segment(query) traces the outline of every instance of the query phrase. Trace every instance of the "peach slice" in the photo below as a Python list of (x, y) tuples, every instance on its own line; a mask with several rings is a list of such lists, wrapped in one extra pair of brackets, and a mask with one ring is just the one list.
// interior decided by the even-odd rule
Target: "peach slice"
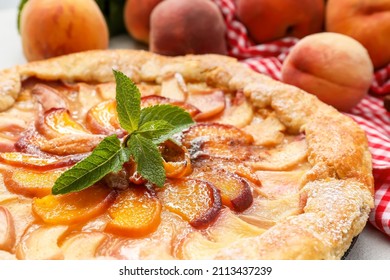
[(192, 116), (190, 117), (194, 117), (200, 113), (200, 110), (194, 106), (188, 103), (180, 101), (175, 100), (161, 96), (153, 95), (148, 95), (150, 96), (145, 96), (141, 98), (141, 107), (143, 108), (160, 104), (169, 104), (180, 107), (186, 111)]
[(47, 111), (54, 108), (66, 108), (68, 107), (64, 99), (59, 92), (59, 91), (54, 88), (47, 85), (38, 83), (32, 88), (31, 92), (42, 106), (43, 110)]
[(274, 146), (282, 143), (284, 136), (283, 132), (286, 128), (275, 116), (272, 115), (261, 121), (255, 117), (251, 124), (243, 128), (244, 131), (250, 134), (254, 137), (254, 145), (270, 146)]
[(72, 116), (75, 118), (79, 119), (84, 120), (87, 113), (89, 109), (95, 106), (103, 101), (96, 89), (97, 88), (93, 85), (88, 84), (84, 83), (77, 83), (77, 87), (78, 92), (77, 99), (77, 103), (82, 105), (72, 110)]
[(16, 150), (15, 146), (15, 142), (11, 140), (0, 136), (0, 153), (7, 152), (12, 152)]
[(256, 170), (285, 171), (304, 162), (307, 157), (307, 146), (305, 140), (298, 140), (300, 141), (295, 141), (270, 149), (266, 149), (261, 146), (245, 146), (235, 145), (235, 143), (230, 143), (206, 142), (200, 143), (199, 148), (198, 158), (207, 158), (209, 157), (225, 161), (231, 160), (232, 161), (244, 161), (245, 164)]
[(34, 222), (34, 218), (31, 209), (31, 199), (26, 199), (19, 197), (14, 198), (10, 198), (6, 200), (1, 202), (2, 206), (8, 210), (12, 217), (14, 226), (15, 236), (15, 244), (17, 244), (22, 236), (25, 232), (28, 227)]
[(226, 246), (226, 245), (218, 242), (214, 242), (210, 240), (199, 232), (192, 232), (186, 236), (179, 244), (175, 251), (175, 255), (178, 259), (187, 260), (209, 260), (213, 258), (218, 252)]
[(30, 154), (34, 154), (38, 156), (43, 156), (44, 153), (39, 149), (39, 144), (40, 146), (42, 142), (46, 140), (42, 135), (38, 133), (35, 127), (30, 127), (21, 134), (19, 138), (15, 143), (14, 145), (16, 151), (25, 153)]
[(42, 197), (50, 194), (53, 186), (56, 180), (65, 170), (61, 169), (42, 172), (37, 172), (29, 170), (19, 169), (13, 169), (15, 170), (10, 170), (4, 173), (4, 182), (6, 186), (10, 191), (14, 193), (19, 194), (30, 197)]
[(239, 176), (224, 169), (216, 168), (212, 168), (214, 169), (200, 170), (193, 174), (194, 178), (202, 179), (211, 183), (218, 189), (220, 190), (221, 197), (223, 205), (227, 206), (231, 209), (237, 211), (242, 211), (248, 208), (253, 202), (253, 198), (251, 190), (248, 183), (243, 179)]
[(261, 183), (255, 172), (255, 170), (241, 161), (227, 160), (220, 159), (216, 158), (203, 158), (199, 160), (194, 160), (192, 163), (194, 169), (198, 170), (219, 169), (224, 169), (229, 172), (234, 173), (241, 177), (246, 179), (257, 186), (261, 186)]
[(0, 116), (0, 133), (1, 137), (0, 140), (2, 138), (15, 141), (19, 138), (21, 133), (27, 128), (28, 124), (29, 123), (20, 118), (11, 116)]
[(237, 92), (235, 97), (232, 99), (226, 96), (226, 105), (225, 109), (222, 114), (210, 120), (219, 123), (232, 125), (239, 128), (242, 128), (249, 124), (252, 120), (254, 115), (253, 108), (251, 104), (246, 97), (242, 92)]
[(76, 163), (83, 158), (79, 156), (75, 156), (67, 157), (59, 159), (55, 157), (48, 157), (44, 158), (40, 156), (32, 154), (23, 153), (17, 152), (9, 152), (5, 153), (0, 153), (0, 162), (14, 167), (20, 167), (36, 171), (46, 171), (59, 168), (70, 166)]
[(254, 161), (247, 161), (254, 169), (258, 170), (262, 170), (283, 171), (288, 170), (297, 165), (303, 162), (307, 157), (307, 145), (305, 140), (298, 141), (294, 141), (274, 149), (269, 150), (262, 155), (258, 154), (253, 157)]
[(213, 123), (199, 123), (192, 126), (187, 130), (183, 134), (183, 143), (188, 149), (194, 144), (200, 143), (208, 141), (219, 142), (232, 143), (236, 144), (247, 145), (253, 143), (253, 137), (245, 132), (241, 130), (236, 127), (230, 125)]
[(112, 239), (105, 243), (100, 247), (97, 253), (99, 255), (108, 257), (112, 257), (116, 259), (137, 260), (144, 260), (148, 259), (153, 260), (160, 259), (158, 260), (173, 259), (172, 252), (176, 236), (181, 232), (187, 230), (191, 230), (191, 226), (177, 215), (168, 211), (161, 211), (161, 222), (156, 230), (145, 238), (124, 238), (116, 239), (112, 243)]
[[(307, 171), (303, 170), (298, 170), (296, 171), (256, 171), (256, 174), (262, 183), (261, 187), (258, 190), (268, 198), (272, 199), (276, 199), (280, 198), (284, 196), (288, 196), (299, 192), (302, 186), (302, 179)], [(255, 187), (255, 191), (257, 190)]]
[(158, 197), (166, 209), (181, 216), (184, 220), (189, 222), (190, 225), (196, 228), (204, 228), (214, 221), (221, 209), (222, 204), (219, 190), (209, 182), (195, 179), (172, 179), (167, 181), (163, 188), (157, 190)]
[(116, 84), (113, 82), (110, 82), (106, 83), (98, 84), (96, 87), (96, 91), (103, 100), (115, 99), (116, 93)]
[(130, 188), (120, 193), (116, 201), (108, 210), (108, 212), (112, 219), (107, 225), (106, 231), (111, 233), (118, 234), (130, 237), (141, 237), (149, 234), (155, 231), (159, 225), (161, 220), (161, 204), (156, 197), (153, 197), (142, 185), (134, 188)]
[(62, 108), (58, 109), (54, 108), (45, 112), (39, 119), (37, 123), (37, 128), (38, 132), (45, 136), (46, 138), (51, 139), (71, 134), (84, 134), (88, 132), (83, 126), (74, 120), (67, 109)]
[(3, 170), (0, 167), (0, 204), (2, 204), (7, 201), (17, 199), (18, 196), (17, 195), (10, 192), (7, 188), (4, 183), (4, 178), (3, 173), (7, 171)]
[(240, 218), (246, 222), (260, 228), (264, 229), (268, 229), (276, 225), (276, 221), (265, 218), (260, 216), (243, 214), (244, 215), (240, 215)]
[(124, 135), (125, 131), (122, 130), (119, 121), (116, 109), (116, 100), (107, 100), (96, 105), (89, 110), (86, 116), (86, 123), (87, 127), (92, 133), (99, 134), (103, 134), (107, 135), (115, 133), (118, 135)]
[(162, 82), (160, 95), (174, 100), (181, 101), (186, 101), (188, 93), (184, 80), (181, 74), (177, 73), (171, 77), (165, 78)]
[(227, 143), (215, 142), (209, 141), (211, 142), (207, 142), (201, 143), (200, 148), (201, 152), (197, 153), (197, 157), (201, 158), (205, 158), (209, 157), (219, 159), (226, 161), (232, 160), (235, 161), (244, 161), (249, 160), (253, 157), (257, 156), (261, 153), (265, 154), (264, 153), (264, 148), (257, 146), (242, 146), (235, 143)]
[(177, 248), (176, 255), (182, 259), (210, 259), (228, 244), (235, 242), (241, 239), (248, 238), (260, 235), (265, 232), (265, 230), (252, 225), (242, 220), (225, 208), (213, 225), (213, 226), (206, 230), (205, 235), (203, 235), (199, 232), (193, 232), (187, 235), (182, 241)]
[(83, 153), (91, 152), (105, 137), (104, 135), (97, 135), (89, 133), (64, 135), (57, 138), (47, 139), (33, 129), (29, 129), (23, 134), (15, 144), (15, 147), (18, 152), (22, 152), (30, 154), (35, 154), (38, 156), (46, 158), (54, 156), (52, 155), (69, 156), (71, 157), (63, 157), (62, 160), (68, 161), (72, 164), (78, 161), (84, 157)]
[(197, 121), (202, 121), (215, 116), (222, 112), (225, 108), (225, 97), (224, 92), (219, 90), (213, 91), (207, 91), (191, 92), (188, 96), (187, 103), (193, 105), (201, 110), (201, 113), (196, 116), (195, 119)]
[(106, 211), (105, 213), (92, 219), (91, 219), (84, 224), (83, 225), (81, 229), (82, 232), (103, 232), (107, 224), (111, 219), (108, 213)]
[(2, 206), (0, 206), (0, 250), (3, 250), (10, 251), (14, 246), (16, 238), (15, 233), (15, 227), (12, 215), (11, 214), (8, 210), (8, 209)]
[(16, 256), (18, 259), (31, 260), (59, 260), (64, 258), (63, 254), (61, 250), (58, 245), (58, 239), (67, 231), (68, 227), (66, 226), (43, 226), (36, 229), (31, 229), (32, 231), (26, 234), (16, 248)]
[(209, 238), (216, 242), (220, 242), (224, 244), (234, 242), (239, 239), (257, 236), (265, 232), (265, 230), (261, 228), (252, 225), (244, 221), (227, 209), (224, 209), (221, 213), (220, 217), (216, 220), (212, 228), (208, 229), (207, 232)]
[(81, 157), (86, 153), (90, 152), (104, 139), (104, 135), (86, 134), (73, 134), (69, 135), (64, 135), (54, 139), (37, 141), (36, 144), (39, 149), (44, 152), (55, 155), (64, 156), (72, 155)]
[(65, 240), (60, 247), (63, 253), (65, 260), (90, 260), (95, 258), (95, 254), (99, 246), (101, 246), (107, 238), (106, 234), (99, 232), (85, 232), (81, 233), (78, 233), (71, 236), (65, 239)]
[(155, 95), (159, 96), (161, 91), (161, 85), (159, 84), (150, 83), (146, 82), (142, 82), (138, 84), (137, 85), (137, 86), (141, 94), (141, 97), (145, 97), (151, 95)]
[(305, 205), (302, 200), (301, 195), (296, 193), (291, 195), (272, 200), (263, 198), (259, 198), (254, 201), (251, 207), (244, 212), (239, 216), (244, 220), (252, 224), (260, 227), (267, 228), (278, 222), (286, 219), (291, 216), (301, 214)]
[(71, 193), (63, 195), (48, 195), (42, 198), (37, 198), (33, 200), (32, 209), (35, 215), (42, 219), (47, 224), (64, 224), (64, 225), (80, 223), (87, 221), (103, 213), (108, 209), (115, 199), (116, 195), (116, 192), (104, 186), (96, 185), (78, 192)]

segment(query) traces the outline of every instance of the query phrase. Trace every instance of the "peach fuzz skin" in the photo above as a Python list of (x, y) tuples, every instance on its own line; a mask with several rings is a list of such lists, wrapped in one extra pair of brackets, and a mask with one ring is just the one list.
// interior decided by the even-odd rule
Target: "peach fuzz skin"
[(246, 27), (252, 39), (257, 43), (262, 43), (267, 42), (281, 38), (291, 36), (300, 38), (323, 30), (325, 3), (324, 5), (324, 0), (235, 0), (237, 17)]
[(150, 23), (150, 16), (153, 10), (162, 0), (127, 0), (124, 9), (124, 19), (126, 28), (128, 32), (134, 39), (144, 43), (149, 43)]
[(329, 0), (327, 4), (326, 13), (326, 31), (335, 32), (347, 35), (359, 41), (367, 50), (376, 69), (381, 68), (390, 63), (390, 0)]
[(357, 41), (347, 36), (329, 32), (325, 32), (307, 36), (295, 45), (284, 62), (282, 68), (282, 81), (300, 88), (315, 95), (322, 101), (333, 106), (338, 110), (347, 112), (352, 108), (359, 103), (362, 98), (366, 95), (373, 78), (373, 66), (369, 56), (365, 48)]
[(20, 29), (24, 54), (28, 61), (40, 60), (61, 55), (82, 51), (97, 49), (107, 49), (109, 41), (109, 31), (103, 15), (94, 0), (29, 0), (25, 5), (22, 11), (21, 16)]
[(227, 48), (225, 36), (226, 28), (222, 15), (218, 7), (213, 1), (207, 0), (165, 0), (156, 6), (151, 15), (150, 24), (150, 41), (149, 50), (158, 54), (174, 56), (177, 55), (214, 53), (219, 54), (227, 54)]

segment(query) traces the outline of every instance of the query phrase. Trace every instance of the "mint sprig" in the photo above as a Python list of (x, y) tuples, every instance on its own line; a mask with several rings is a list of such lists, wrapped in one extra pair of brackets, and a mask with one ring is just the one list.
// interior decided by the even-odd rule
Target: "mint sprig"
[(118, 119), (122, 128), (128, 132), (128, 136), (123, 140), (119, 139), (116, 135), (112, 135), (105, 138), (93, 151), (89, 156), (75, 165), (70, 169), (64, 172), (56, 181), (52, 189), (52, 194), (63, 194), (82, 190), (91, 186), (102, 179), (103, 177), (112, 172), (117, 172), (122, 168), (124, 163), (133, 160), (137, 166), (137, 172), (143, 177), (151, 183), (161, 187), (164, 183), (166, 178), (162, 157), (158, 149), (157, 145), (167, 140), (177, 133), (188, 127), (194, 123), (189, 113), (179, 107), (167, 104), (151, 106), (141, 109), (141, 95), (137, 87), (127, 76), (120, 72), (113, 70), (116, 82), (116, 95)]

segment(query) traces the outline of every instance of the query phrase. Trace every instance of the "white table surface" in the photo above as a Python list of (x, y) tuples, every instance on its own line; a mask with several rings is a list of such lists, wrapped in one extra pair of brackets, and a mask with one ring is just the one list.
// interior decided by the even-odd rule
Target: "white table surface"
[[(1, 9), (0, 5), (0, 69), (7, 68), (17, 64), (22, 64), (26, 62), (22, 52), (21, 39), (17, 31), (16, 22), (17, 13), (15, 8)], [(356, 242), (346, 259), (349, 260), (390, 260), (390, 238), (379, 231), (369, 224), (367, 226), (359, 236)], [(140, 45), (135, 44), (128, 36), (125, 35), (114, 38), (112, 38), (110, 44), (110, 48), (140, 48)]]

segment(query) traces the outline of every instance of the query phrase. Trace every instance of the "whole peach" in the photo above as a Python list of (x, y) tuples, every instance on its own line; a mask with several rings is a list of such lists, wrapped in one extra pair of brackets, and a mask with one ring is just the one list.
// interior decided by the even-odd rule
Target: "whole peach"
[(137, 40), (145, 43), (149, 43), (150, 23), (150, 16), (152, 11), (162, 0), (127, 0), (124, 9), (124, 19), (126, 28), (131, 37)]
[(149, 49), (153, 52), (165, 55), (201, 54), (208, 53), (227, 54), (227, 49), (225, 36), (226, 28), (222, 15), (216, 4), (209, 0), (165, 0), (156, 6), (151, 15), (151, 28)]
[(324, 0), (235, 0), (236, 4), (236, 13), (238, 18), (246, 27), (251, 38), (257, 43), (262, 43), (289, 36), (300, 38), (313, 33), (321, 32), (323, 28), (324, 12), (325, 9)]
[(359, 42), (350, 37), (340, 34), (328, 32), (324, 32), (307, 36), (297, 43), (288, 55), (282, 66), (282, 81), (286, 83), (294, 85), (304, 90), (317, 96), (319, 99), (341, 111), (348, 111), (356, 105), (367, 93), (373, 78), (373, 66), (367, 51)]
[(71, 53), (95, 49), (104, 49), (108, 48), (109, 38), (108, 28), (103, 15), (94, 0), (29, 0), (25, 5), (21, 13), (20, 29), (23, 49), (25, 56), (28, 61), (38, 60)]
[(326, 31), (341, 33), (349, 36), (360, 42), (367, 50), (373, 62), (375, 68), (380, 68), (390, 63), (390, 0), (328, 0), (326, 11)]

